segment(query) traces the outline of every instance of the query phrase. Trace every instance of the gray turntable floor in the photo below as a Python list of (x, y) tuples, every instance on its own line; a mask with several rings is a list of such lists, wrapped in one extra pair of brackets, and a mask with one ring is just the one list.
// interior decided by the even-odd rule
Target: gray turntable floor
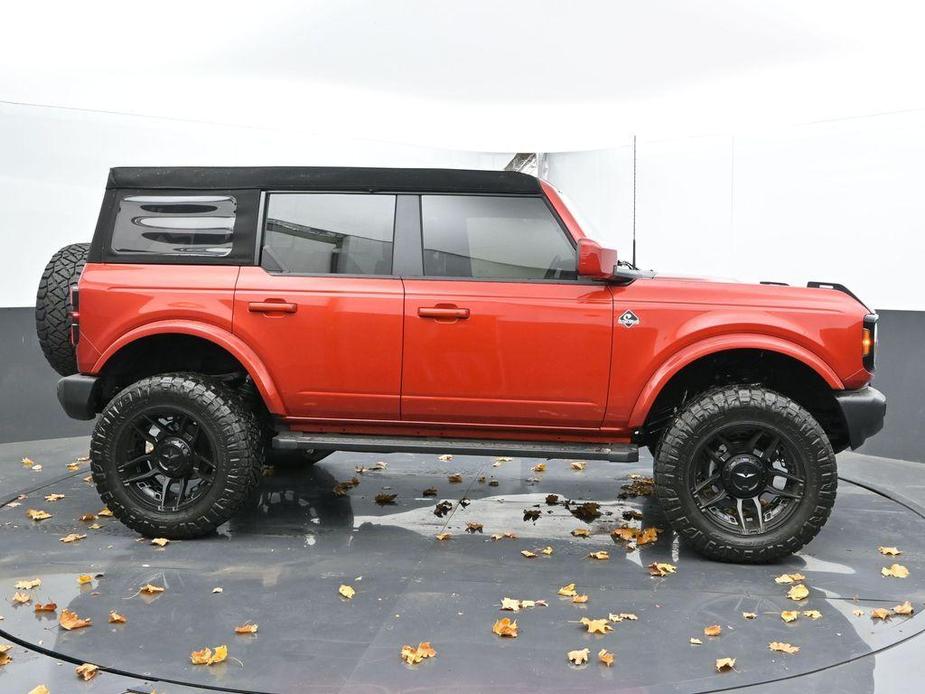
[[(532, 691), (607, 691), (691, 692), (720, 690), (906, 692), (923, 678), (925, 568), (925, 466), (847, 453), (840, 456), (839, 500), (827, 527), (805, 550), (775, 566), (743, 566), (708, 562), (679, 545), (650, 496), (619, 498), (630, 474), (651, 474), (651, 460), (632, 465), (589, 462), (580, 472), (561, 460), (547, 461), (545, 473), (530, 470), (540, 461), (524, 459), (498, 463), (492, 458), (338, 453), (310, 468), (277, 465), (253, 503), (213, 537), (156, 548), (112, 519), (100, 518), (97, 530), (77, 518), (101, 510), (95, 490), (84, 479), (88, 466), (69, 472), (64, 466), (86, 452), (86, 438), (0, 444), (0, 643), (13, 643), (12, 662), (0, 668), (0, 692), (27, 692), (42, 682), (53, 692), (186, 692), (210, 689), (251, 692)], [(93, 620), (92, 627), (66, 632), (28, 606), (11, 605), (16, 580), (42, 578), (34, 597)], [(642, 525), (666, 528), (656, 543), (628, 552), (608, 535), (628, 510), (642, 513)], [(602, 517), (585, 524), (561, 505), (546, 506), (545, 495), (601, 503)], [(587, 634), (579, 619), (602, 618), (613, 612), (634, 612), (639, 620), (619, 622), (607, 635)], [(398, 658), (402, 645), (430, 641), (438, 656), (412, 668)], [(774, 576), (802, 572), (811, 595), (797, 607)], [(229, 660), (211, 667), (191, 665), (191, 651), (227, 643)], [(909, 600), (916, 615), (875, 622), (868, 611)], [(498, 611), (502, 597), (543, 600), (549, 604), (513, 614)], [(504, 615), (518, 619), (518, 638), (502, 640), (490, 632), (493, 622)], [(360, 484), (341, 497), (331, 492), (334, 485), (381, 460), (387, 467), (358, 474)], [(76, 680), (74, 664), (89, 661), (106, 670), (88, 684)], [(817, 610), (824, 616), (785, 624), (778, 614), (784, 609)], [(590, 600), (581, 606), (557, 595), (558, 587), (573, 582)], [(880, 569), (898, 560), (911, 571), (907, 579), (882, 578)], [(650, 576), (646, 566), (653, 562), (672, 562), (678, 571), (661, 579)], [(590, 648), (589, 665), (569, 665), (567, 650)], [(713, 661), (720, 657), (737, 658), (734, 672), (715, 673)], [(795, 656), (769, 651), (772, 640), (800, 646)], [(54, 515), (41, 523), (26, 519), (26, 508), (44, 509)], [(905, 552), (896, 559), (879, 555), (878, 545), (896, 545)], [(595, 662), (601, 647), (617, 656), (611, 669)], [(233, 627), (249, 622), (260, 625), (256, 635), (234, 635)], [(167, 588), (155, 597), (137, 594), (146, 582)], [(394, 505), (379, 506), (373, 499), (381, 491), (397, 495)], [(436, 501), (453, 503), (444, 519), (433, 514)], [(357, 589), (352, 601), (337, 595), (342, 582)], [(106, 623), (111, 609), (127, 617), (124, 626)], [(69, 545), (58, 540), (72, 531), (88, 535)], [(720, 637), (704, 637), (704, 626), (721, 624)], [(609, 561), (587, 559), (588, 552), (607, 549)], [(482, 523), (485, 533), (466, 534), (466, 522)], [(79, 574), (99, 575), (90, 586), (78, 586)], [(518, 538), (491, 541), (490, 535), (511, 530)], [(20, 465), (25, 455), (43, 467), (39, 472)], [(537, 522), (524, 521), (524, 510), (541, 510)], [(587, 539), (570, 535), (579, 526), (592, 531)], [(442, 543), (433, 537), (445, 529), (453, 536)], [(421, 496), (428, 486), (438, 488), (437, 498)], [(43, 499), (51, 492), (65, 495), (56, 502)], [(462, 474), (462, 483), (449, 483), (450, 474)]]

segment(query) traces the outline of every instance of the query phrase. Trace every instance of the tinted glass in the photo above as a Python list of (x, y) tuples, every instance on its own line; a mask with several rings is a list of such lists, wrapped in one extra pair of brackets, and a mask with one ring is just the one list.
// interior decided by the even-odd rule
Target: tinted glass
[(508, 279), (574, 279), (576, 275), (576, 252), (543, 200), (536, 198), (424, 195), (422, 199), (422, 221), (425, 275), (432, 276)]
[(236, 201), (234, 197), (219, 195), (150, 195), (137, 195), (123, 198), (120, 202), (112, 237), (112, 251), (117, 254), (137, 254), (163, 256), (225, 257), (231, 253), (236, 212)]
[(279, 194), (270, 195), (268, 206), (261, 263), (264, 268), (276, 272), (306, 274), (341, 274), (386, 275), (391, 274), (395, 200), (393, 195), (351, 194)]

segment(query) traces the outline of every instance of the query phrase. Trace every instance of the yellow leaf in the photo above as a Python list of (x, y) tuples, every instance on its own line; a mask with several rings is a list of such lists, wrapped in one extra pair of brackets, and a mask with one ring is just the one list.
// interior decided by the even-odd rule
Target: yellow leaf
[(689, 641), (691, 645), (702, 645), (702, 640), (698, 638), (690, 637)]
[(783, 611), (780, 613), (781, 619), (787, 623), (795, 621), (799, 615), (799, 611)]
[(592, 552), (588, 554), (588, 558), (591, 558), (597, 560), (609, 560), (610, 556), (608, 551), (601, 550), (597, 552)]
[(900, 605), (894, 606), (893, 610), (895, 614), (906, 616), (913, 614), (914, 610), (910, 601), (906, 601)]
[(889, 556), (896, 556), (902, 554), (902, 551), (895, 547), (891, 547), (881, 546), (877, 548), (881, 554)]
[(92, 576), (85, 574), (77, 576), (77, 581), (79, 585), (84, 585), (92, 583), (93, 579)]
[(491, 631), (500, 637), (515, 638), (518, 636), (518, 628), (516, 620), (512, 621), (506, 617), (495, 621)]
[(13, 647), (9, 644), (0, 644), (0, 667), (4, 666), (8, 664), (12, 661), (12, 657), (7, 652)]
[(78, 677), (84, 681), (92, 680), (98, 673), (98, 666), (89, 663), (85, 663), (75, 668), (75, 672)]
[(637, 537), (639, 532), (637, 529), (629, 527), (620, 527), (611, 531), (611, 536), (616, 540), (621, 540), (627, 542), (633, 541)]
[(549, 556), (553, 554), (553, 549), (551, 546), (547, 546), (541, 550), (542, 554)]
[(571, 531), (571, 535), (577, 537), (589, 537), (591, 533), (589, 529), (585, 528), (578, 528)]
[(676, 572), (676, 567), (669, 563), (653, 563), (648, 565), (650, 575), (655, 576), (662, 577)]
[(50, 694), (50, 690), (44, 685), (40, 684), (28, 692), (28, 694)]
[(898, 563), (894, 563), (889, 567), (885, 567), (881, 569), (881, 574), (886, 577), (905, 578), (909, 576), (909, 572), (906, 567)]
[(567, 658), (572, 664), (579, 665), (587, 663), (590, 651), (587, 647), (583, 649), (570, 651), (567, 654)]
[(75, 471), (79, 470), (80, 466), (79, 463), (73, 462), (74, 463), (70, 463), (66, 464), (66, 469), (69, 471)]
[(64, 494), (56, 493), (52, 493), (44, 497), (46, 501), (51, 502), (55, 502), (66, 497)]
[(165, 591), (165, 588), (157, 586), (150, 584), (146, 584), (140, 588), (140, 593), (150, 595), (161, 593)]
[(638, 616), (633, 613), (622, 613), (616, 614), (612, 613), (608, 615), (611, 622), (620, 622), (625, 620), (634, 621), (638, 620)]
[(736, 659), (732, 658), (725, 657), (716, 659), (715, 664), (715, 668), (717, 672), (723, 672), (731, 670), (734, 670)]
[(490, 539), (494, 541), (505, 539), (517, 539), (517, 535), (513, 532), (507, 531), (503, 533), (494, 534), (490, 536)]
[(593, 620), (585, 617), (580, 620), (580, 623), (586, 626), (588, 633), (594, 633), (605, 634), (613, 629), (607, 619), (597, 619)]
[(787, 594), (787, 597), (792, 600), (797, 601), (803, 600), (809, 596), (809, 591), (804, 584), (797, 584), (790, 588)]
[(96, 513), (100, 517), (112, 517), (113, 515), (112, 511), (107, 507), (105, 507)]
[(41, 578), (35, 578), (30, 580), (22, 580), (15, 583), (15, 588), (19, 590), (30, 590), (39, 587), (41, 584)]
[(752, 620), (757, 618), (757, 614), (752, 612), (742, 612), (742, 617), (749, 620)]
[(62, 538), (61, 537), (59, 541), (63, 543), (72, 543), (86, 538), (86, 534), (71, 533)]
[(577, 595), (575, 588), (575, 583), (570, 583), (565, 586), (561, 587), (558, 591), (558, 595), (568, 597), (572, 597)]
[(527, 550), (523, 550), (519, 553), (526, 558), (534, 558), (537, 556), (534, 552)]
[(598, 657), (599, 661), (608, 667), (611, 667), (614, 661), (615, 657), (613, 653), (605, 649), (601, 649), (598, 653)]
[(769, 643), (769, 650), (790, 654), (796, 654), (801, 649), (797, 646), (794, 646), (788, 643), (775, 641)]
[(720, 625), (711, 625), (703, 629), (704, 635), (711, 637), (719, 636), (722, 630)]
[(410, 665), (415, 665), (423, 661), (424, 659), (433, 657), (437, 654), (429, 642), (421, 642), (417, 648), (408, 645), (404, 645), (401, 650), (401, 658)]
[(449, 454), (445, 454), (438, 456), (438, 460), (445, 462), (447, 462), (453, 460), (453, 455)]
[(195, 665), (210, 665), (212, 657), (212, 652), (211, 648), (205, 648), (191, 653), (191, 662)]
[(495, 458), (495, 461), (501, 463), (510, 462), (514, 459), (513, 458), (506, 456), (499, 456)]
[(338, 591), (340, 595), (347, 599), (352, 599), (355, 594), (355, 589), (348, 585), (343, 584), (339, 586)]
[(118, 624), (126, 624), (126, 618), (122, 615), (114, 611), (110, 611), (108, 619), (109, 623)]
[(29, 509), (26, 512), (26, 516), (30, 519), (37, 522), (38, 521), (44, 520), (52, 517), (53, 515), (43, 510)]
[(16, 592), (11, 599), (14, 604), (26, 604), (31, 602), (32, 598), (29, 594), (21, 592)]
[(27, 457), (23, 457), (21, 460), (22, 465), (25, 467), (30, 468), (34, 465), (34, 461)]
[(53, 602), (47, 603), (36, 603), (34, 606), (34, 612), (39, 613), (44, 613), (55, 612), (57, 609), (57, 604)]
[(538, 463), (540, 464), (534, 465), (531, 469), (532, 471), (538, 473), (545, 472), (546, 470), (546, 464), (544, 463)]
[(503, 610), (513, 611), (515, 612), (520, 610), (521, 604), (520, 600), (503, 597), (500, 609)]
[(439, 541), (445, 541), (449, 540), (452, 536), (450, 532), (445, 531), (443, 532), (439, 533), (434, 537)]
[(589, 596), (585, 594), (575, 595), (572, 599), (572, 603), (579, 604), (584, 604), (588, 602)]
[(574, 461), (570, 463), (571, 469), (578, 471), (583, 471), (586, 467), (586, 463), (582, 462)]
[(863, 610), (859, 609), (852, 610), (852, 614), (857, 617), (861, 617), (865, 614)]
[(775, 578), (775, 583), (780, 584), (787, 584), (796, 583), (805, 580), (805, 576), (798, 573), (792, 574), (784, 574)]
[(151, 544), (162, 548), (169, 544), (170, 540), (166, 538), (155, 538), (151, 540)]
[(74, 612), (66, 608), (61, 611), (59, 618), (59, 625), (66, 630), (70, 630), (84, 628), (92, 625), (92, 620), (81, 618)]
[(892, 611), (884, 608), (878, 608), (871, 610), (870, 615), (872, 619), (876, 619), (885, 620), (889, 619), (893, 615)]
[(803, 616), (804, 616), (814, 620), (818, 619), (822, 617), (822, 613), (817, 610), (806, 610), (802, 612)]
[(234, 630), (235, 634), (253, 634), (257, 633), (258, 629), (258, 624), (244, 624), (246, 625), (236, 626)]
[(96, 530), (101, 529), (102, 526), (96, 523), (94, 523), (89, 526), (87, 526), (91, 529)]
[(636, 539), (637, 546), (640, 546), (654, 542), (656, 542), (658, 538), (658, 529), (653, 527), (648, 528), (644, 528), (639, 534)]

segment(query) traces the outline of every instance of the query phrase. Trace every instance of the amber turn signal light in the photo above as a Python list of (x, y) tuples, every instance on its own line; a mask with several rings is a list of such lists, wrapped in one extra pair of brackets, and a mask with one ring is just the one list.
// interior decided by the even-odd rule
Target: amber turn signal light
[(867, 328), (863, 328), (862, 345), (862, 353), (865, 357), (871, 354), (873, 346), (873, 338), (871, 329)]

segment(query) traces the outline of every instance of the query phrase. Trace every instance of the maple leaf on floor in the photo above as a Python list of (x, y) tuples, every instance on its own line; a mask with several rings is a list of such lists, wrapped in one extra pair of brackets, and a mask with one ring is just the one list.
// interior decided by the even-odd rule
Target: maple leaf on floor
[(573, 508), (569, 508), (570, 513), (578, 519), (589, 523), (595, 520), (601, 516), (600, 505), (595, 502), (585, 502)]
[(214, 651), (210, 648), (204, 648), (200, 650), (192, 652), (190, 657), (191, 661), (194, 665), (205, 665), (209, 666), (223, 662), (227, 659), (228, 650), (226, 645), (216, 646)]
[(169, 544), (170, 540), (166, 538), (153, 538), (150, 544), (157, 546), (162, 548)]
[(878, 546), (878, 550), (881, 554), (889, 556), (896, 556), (902, 554), (902, 551), (895, 547)]
[(775, 641), (769, 643), (769, 650), (790, 654), (794, 654), (798, 653), (800, 649), (798, 646), (794, 646), (788, 643)]
[(757, 614), (752, 612), (742, 612), (742, 617), (748, 620), (752, 620), (757, 618)]
[(520, 600), (504, 597), (502, 600), (500, 610), (513, 611), (515, 612), (520, 610), (521, 604)]
[(456, 473), (458, 474), (452, 474), (448, 476), (448, 481), (452, 484), (457, 484), (463, 482), (463, 475)]
[(590, 530), (586, 528), (578, 528), (571, 531), (571, 535), (578, 537), (589, 537), (591, 534)]
[(78, 677), (84, 681), (88, 681), (97, 676), (99, 668), (96, 665), (85, 663), (75, 668), (75, 672)]
[(10, 644), (0, 644), (0, 667), (4, 666), (8, 664), (13, 660), (9, 653), (13, 646)]
[(446, 541), (452, 538), (451, 533), (445, 531), (435, 535), (435, 538), (439, 541)]
[(379, 505), (392, 505), (397, 497), (397, 493), (390, 493), (381, 492), (375, 496), (374, 501)]
[(33, 578), (35, 579), (17, 581), (14, 587), (18, 590), (31, 590), (40, 586), (41, 586), (41, 578)]
[(127, 620), (124, 616), (120, 614), (115, 611), (110, 611), (109, 615), (108, 622), (114, 624), (125, 624)]
[(587, 647), (583, 649), (570, 651), (567, 654), (567, 659), (573, 664), (578, 665), (587, 664), (590, 651)]
[(587, 555), (588, 559), (589, 558), (597, 560), (609, 560), (610, 558), (609, 552), (604, 550), (600, 550), (602, 551), (592, 552)]
[(653, 527), (648, 528), (643, 528), (636, 538), (636, 542), (639, 547), (650, 543), (657, 542), (659, 530)]
[(780, 614), (782, 620), (787, 623), (793, 622), (797, 619), (799, 615), (799, 611), (782, 611)]
[(529, 550), (521, 550), (521, 555), (526, 558), (535, 558), (537, 555), (533, 552)]
[(621, 613), (617, 614), (613, 613), (610, 613), (609, 616), (610, 621), (615, 622), (621, 622), (625, 620), (630, 621), (637, 621), (638, 619), (637, 615), (633, 613)]
[(635, 540), (639, 533), (638, 529), (630, 527), (620, 527), (611, 531), (611, 535), (614, 540), (628, 542)]
[(588, 633), (606, 634), (608, 632), (614, 630), (607, 619), (590, 619), (584, 616), (579, 622), (586, 627)]
[(559, 503), (559, 496), (555, 494), (548, 494), (545, 499), (545, 503), (548, 505), (555, 505)]
[(445, 454), (438, 456), (438, 460), (445, 462), (447, 462), (453, 460), (453, 455), (451, 454)]
[(497, 456), (494, 461), (501, 463), (510, 462), (514, 459), (512, 457), (504, 456)]
[(153, 595), (165, 592), (165, 587), (156, 586), (151, 584), (146, 584), (139, 589), (140, 593), (148, 595)]
[(775, 583), (780, 584), (787, 584), (796, 583), (805, 580), (805, 576), (799, 573), (792, 574), (784, 574), (775, 578)]
[(235, 634), (253, 634), (257, 633), (258, 629), (258, 624), (244, 624), (246, 625), (236, 626), (234, 629)]
[(576, 583), (571, 583), (561, 587), (558, 591), (558, 595), (566, 597), (573, 597), (578, 594), (575, 589)]
[(545, 546), (541, 551), (544, 555), (548, 556), (552, 556), (554, 549), (550, 546)]
[(588, 602), (589, 596), (585, 594), (579, 594), (572, 597), (572, 603), (579, 604), (584, 604)]
[(71, 543), (79, 541), (87, 537), (85, 534), (71, 533), (59, 539), (60, 542), (65, 543)]
[(92, 626), (92, 620), (81, 618), (74, 612), (66, 608), (61, 611), (59, 618), (59, 623), (61, 627), (68, 631)]
[(574, 461), (570, 463), (571, 470), (581, 471), (586, 468), (586, 463), (579, 461)]
[(894, 563), (889, 567), (882, 567), (881, 572), (882, 576), (888, 577), (899, 578), (901, 579), (909, 576), (909, 572), (906, 567), (898, 563)]
[(24, 467), (28, 467), (31, 468), (35, 464), (34, 461), (27, 457), (22, 457), (21, 462)]
[(863, 617), (865, 614), (863, 610), (859, 609), (852, 610), (852, 614), (857, 617)]
[(546, 471), (546, 464), (544, 463), (539, 463), (533, 466), (532, 465), (531, 471), (535, 472), (536, 473), (541, 473)]
[(470, 534), (479, 533), (483, 533), (483, 524), (476, 522), (467, 522), (465, 531)]
[(715, 637), (720, 635), (722, 630), (721, 625), (711, 625), (703, 628), (704, 635), (711, 637)]
[(91, 522), (97, 519), (96, 515), (92, 513), (86, 513), (81, 515), (78, 520), (85, 522)]
[(65, 498), (64, 494), (57, 493), (53, 493), (45, 496), (44, 499), (48, 502), (55, 502)]
[(441, 518), (445, 516), (452, 508), (452, 503), (448, 501), (442, 501), (436, 505), (433, 512), (436, 517)]
[(416, 665), (428, 658), (435, 657), (436, 653), (429, 642), (421, 642), (416, 648), (409, 645), (403, 645), (400, 656), (403, 660), (410, 665)]
[(689, 641), (691, 645), (702, 645), (702, 640), (698, 638), (692, 637), (689, 640)]
[(910, 601), (907, 600), (903, 603), (899, 605), (893, 607), (893, 612), (898, 615), (907, 616), (913, 614), (914, 609)]
[(93, 577), (87, 574), (82, 574), (77, 577), (77, 581), (79, 585), (86, 585), (92, 583)]
[(32, 596), (26, 593), (20, 592), (15, 592), (12, 598), (12, 604), (26, 604), (32, 601)]
[(112, 511), (107, 507), (104, 507), (104, 508), (99, 511), (98, 511), (96, 515), (100, 517), (112, 517), (113, 515)]
[(735, 658), (730, 658), (726, 657), (716, 659), (715, 664), (715, 670), (718, 672), (724, 672), (734, 670), (735, 666), (736, 660)]
[(349, 600), (353, 598), (355, 594), (355, 589), (348, 585), (343, 584), (339, 586), (338, 591), (341, 596)]
[(57, 611), (57, 604), (53, 602), (49, 602), (47, 603), (36, 603), (34, 606), (34, 612), (39, 613), (51, 613)]
[(601, 649), (598, 653), (598, 657), (599, 661), (608, 667), (611, 667), (615, 659), (615, 657), (613, 653), (605, 649)]
[(801, 601), (809, 596), (809, 591), (804, 584), (797, 584), (790, 588), (787, 594), (788, 598), (795, 601)]
[(426, 489), (422, 491), (422, 496), (427, 497), (436, 497), (438, 493), (437, 488), (431, 487)]
[(806, 610), (802, 612), (803, 616), (804, 616), (814, 620), (818, 619), (822, 617), (822, 613), (817, 610)]
[(871, 610), (870, 615), (872, 619), (879, 619), (885, 621), (889, 619), (893, 614), (891, 610), (883, 608), (877, 608)]
[(51, 516), (53, 515), (43, 510), (31, 509), (26, 510), (26, 516), (30, 519), (37, 522), (43, 520), (53, 517)]
[(492, 627), (492, 632), (500, 637), (507, 638), (516, 638), (518, 635), (518, 629), (517, 622), (505, 617), (496, 621)]
[(541, 514), (540, 509), (525, 509), (523, 512), (523, 521), (532, 521), (535, 523), (539, 518)]
[(656, 562), (648, 565), (650, 575), (658, 577), (663, 577), (676, 572), (676, 567), (669, 563), (662, 563)]

